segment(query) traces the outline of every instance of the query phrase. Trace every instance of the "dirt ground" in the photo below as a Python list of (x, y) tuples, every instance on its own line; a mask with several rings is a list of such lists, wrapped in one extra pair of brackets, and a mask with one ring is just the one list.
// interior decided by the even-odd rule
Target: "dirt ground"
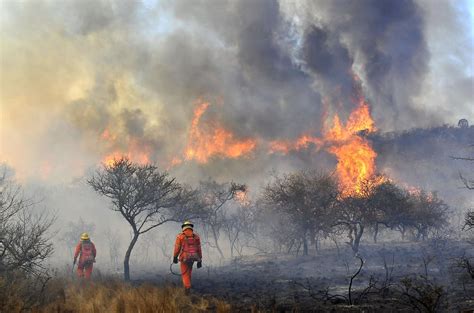
[[(359, 268), (361, 262), (347, 249), (326, 249), (315, 252), (308, 256), (300, 256), (280, 254), (263, 254), (239, 258), (226, 265), (218, 267), (204, 265), (202, 269), (193, 269), (193, 292), (198, 295), (217, 297), (231, 303), (235, 311), (250, 312), (254, 311), (275, 312), (417, 312), (417, 306), (423, 312), (467, 312), (474, 307), (474, 278), (470, 277), (465, 269), (460, 267), (459, 257), (474, 257), (474, 246), (466, 242), (441, 240), (417, 243), (392, 243), (366, 244), (361, 247), (360, 257), (365, 261), (361, 271), (353, 280), (350, 298), (348, 292), (350, 279)], [(142, 279), (149, 281), (151, 276), (157, 284), (170, 283), (180, 286), (180, 278), (164, 271), (157, 274), (145, 274)]]

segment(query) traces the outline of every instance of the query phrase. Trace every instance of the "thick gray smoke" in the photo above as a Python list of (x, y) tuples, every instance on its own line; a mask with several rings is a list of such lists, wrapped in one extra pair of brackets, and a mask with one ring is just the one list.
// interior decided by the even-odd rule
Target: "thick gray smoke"
[[(6, 120), (2, 128), (3, 158), (25, 176), (48, 176), (58, 180), (65, 169), (57, 172), (51, 163), (63, 163), (76, 169), (73, 176), (80, 176), (84, 169), (100, 160), (104, 155), (140, 147), (165, 167), (173, 157), (182, 157), (196, 101), (203, 99), (212, 102), (207, 115), (213, 115), (238, 138), (257, 138), (260, 148), (271, 140), (296, 138), (303, 133), (318, 134), (326, 118), (336, 112), (345, 119), (354, 108), (357, 89), (361, 86), (372, 107), (377, 127), (383, 131), (454, 122), (461, 117), (472, 118), (472, 63), (467, 65), (466, 51), (472, 51), (472, 42), (465, 38), (465, 49), (439, 50), (445, 39), (432, 37), (443, 29), (460, 40), (463, 16), (454, 4), (405, 0), (401, 1), (261, 1), (193, 1), (143, 1), (73, 1), (25, 2), (7, 1), (2, 3), (2, 79), (2, 110)], [(433, 87), (433, 72), (456, 76), (456, 84), (443, 81)], [(453, 97), (448, 110), (445, 99), (436, 96), (442, 90)], [(45, 157), (54, 145), (62, 156)], [(444, 68), (443, 60), (451, 57), (460, 61)]]

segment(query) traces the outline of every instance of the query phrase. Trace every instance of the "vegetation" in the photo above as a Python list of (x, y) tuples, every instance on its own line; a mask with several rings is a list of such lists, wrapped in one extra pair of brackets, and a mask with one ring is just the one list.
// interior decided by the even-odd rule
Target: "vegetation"
[(401, 232), (403, 240), (408, 230), (412, 231), (415, 240), (425, 240), (430, 234), (447, 226), (448, 214), (448, 206), (434, 193), (429, 193), (422, 190), (411, 191), (403, 189), (390, 181), (383, 181), (383, 177), (378, 177), (365, 181), (359, 193), (343, 197), (338, 190), (336, 180), (329, 174), (303, 171), (277, 178), (265, 187), (260, 200), (265, 210), (265, 214), (260, 218), (270, 221), (260, 226), (269, 228), (271, 236), (281, 245), (285, 245), (289, 253), (294, 245), (299, 248), (303, 244), (303, 254), (308, 255), (308, 242), (317, 243), (320, 236), (326, 238), (334, 234), (345, 233), (348, 239), (347, 243), (356, 255), (359, 251), (361, 240), (368, 229), (372, 230), (376, 242), (380, 227)]
[(133, 235), (125, 254), (124, 261), (124, 280), (130, 280), (130, 257), (133, 249), (140, 235), (144, 234), (170, 221), (179, 221), (196, 216), (200, 206), (196, 201), (196, 192), (178, 183), (175, 178), (171, 178), (166, 172), (160, 172), (156, 166), (134, 164), (130, 160), (124, 158), (117, 160), (110, 166), (105, 165), (87, 182), (98, 193), (111, 199), (113, 205), (111, 209), (121, 214), (130, 226)]
[(49, 279), (48, 271), (43, 262), (53, 253), (53, 247), (50, 241), (48, 232), (54, 221), (54, 217), (44, 212), (35, 213), (34, 208), (36, 204), (32, 199), (25, 196), (22, 187), (14, 182), (7, 169), (5, 167), (0, 177), (0, 308), (8, 308), (12, 306), (18, 306), (25, 310), (35, 305), (40, 300), (45, 287)]
[[(445, 306), (447, 291), (444, 286), (428, 277), (428, 265), (435, 257), (423, 255), (424, 273), (404, 272), (395, 280), (384, 256), (385, 279), (373, 275), (367, 282), (365, 265), (368, 251), (359, 249), (366, 233), (372, 233), (375, 243), (380, 232), (400, 233), (403, 240), (412, 239), (415, 245), (422, 245), (421, 241), (428, 240), (448, 225), (449, 207), (434, 193), (403, 188), (391, 181), (376, 177), (365, 182), (357, 194), (342, 195), (334, 175), (315, 171), (301, 171), (273, 178), (263, 189), (254, 202), (247, 198), (247, 186), (238, 184), (211, 181), (201, 182), (196, 190), (179, 183), (165, 172), (161, 172), (153, 165), (140, 165), (121, 159), (96, 171), (88, 182), (95, 191), (111, 200), (112, 210), (118, 212), (130, 226), (133, 235), (124, 258), (124, 281), (97, 278), (92, 282), (74, 282), (49, 272), (44, 264), (53, 251), (47, 232), (55, 220), (46, 214), (35, 214), (36, 203), (24, 195), (21, 188), (5, 173), (0, 182), (0, 312), (51, 312), (200, 312), (208, 310), (219, 312), (231, 312), (235, 303), (222, 294), (226, 302), (208, 296), (184, 295), (183, 290), (166, 285), (131, 284), (129, 263), (132, 251), (141, 235), (149, 233), (165, 223), (192, 218), (202, 231), (203, 244), (214, 249), (223, 258), (227, 257), (223, 246), (227, 245), (230, 257), (238, 262), (238, 257), (254, 251), (267, 253), (282, 252), (309, 255), (314, 251), (318, 254), (320, 241), (330, 238), (336, 243), (339, 255), (347, 265), (347, 292), (331, 294), (330, 286), (312, 285), (309, 279), (307, 283), (293, 282), (297, 293), (305, 290), (316, 304), (322, 307), (349, 305), (362, 307), (372, 301), (380, 303), (390, 297), (401, 299), (400, 307), (409, 307), (421, 311), (434, 312)], [(62, 231), (64, 241), (70, 244), (74, 243), (74, 233), (84, 228), (94, 231), (95, 225), (81, 220), (70, 225), (71, 231)], [(111, 259), (114, 264), (118, 251), (115, 235), (109, 231), (108, 238)], [(472, 275), (472, 261), (467, 256), (460, 265)], [(340, 255), (338, 243), (343, 235), (349, 248)], [(238, 309), (259, 311), (262, 307), (253, 307), (248, 303)], [(300, 303), (285, 304), (285, 309), (298, 310)], [(349, 263), (360, 259), (360, 266), (352, 272)], [(470, 215), (466, 215), (466, 229), (472, 228)], [(229, 278), (232, 289), (236, 278)], [(275, 262), (270, 261), (266, 266), (274, 267)], [(208, 269), (208, 279), (212, 271)]]
[[(43, 304), (35, 308), (32, 312), (39, 313), (54, 312), (63, 313), (68, 312), (72, 313), (115, 312), (167, 312), (205, 312), (211, 310), (217, 312), (231, 312), (231, 306), (225, 302), (212, 298), (205, 298), (198, 296), (186, 296), (181, 288), (165, 287), (158, 287), (148, 284), (133, 286), (119, 281), (111, 280), (100, 282), (93, 282), (86, 285), (60, 280), (56, 280), (51, 283), (46, 294), (46, 299)], [(9, 312), (19, 312), (19, 310), (13, 310)]]

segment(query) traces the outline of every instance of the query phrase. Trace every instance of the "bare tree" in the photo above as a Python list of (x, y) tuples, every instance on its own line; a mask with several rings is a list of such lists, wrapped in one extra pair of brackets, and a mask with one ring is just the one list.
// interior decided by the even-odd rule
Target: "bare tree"
[(124, 280), (130, 280), (130, 271), (129, 262), (132, 251), (140, 235), (144, 234), (170, 221), (180, 221), (187, 217), (193, 217), (198, 207), (196, 199), (196, 192), (179, 184), (174, 178), (169, 177), (168, 173), (159, 171), (157, 167), (149, 164), (145, 165), (135, 164), (125, 158), (114, 161), (109, 167), (105, 165), (94, 174), (92, 178), (88, 180), (89, 185), (98, 193), (111, 199), (112, 204), (111, 210), (118, 212), (125, 219), (132, 229), (132, 238), (126, 251), (124, 259)]
[[(15, 183), (4, 167), (0, 176), (0, 306), (6, 311), (10, 311), (10, 305), (17, 310), (26, 311), (39, 302), (43, 291), (50, 277), (42, 263), (53, 253), (53, 246), (49, 239), (48, 232), (56, 218), (45, 211), (35, 213), (36, 202), (25, 196), (21, 187)], [(21, 303), (14, 302), (21, 298)]]
[(109, 228), (107, 228), (104, 232), (105, 238), (106, 238), (109, 251), (109, 256), (111, 265), (113, 270), (117, 270), (118, 266), (118, 261), (120, 245), (120, 241), (118, 232), (113, 230)]
[(236, 252), (240, 257), (242, 254), (242, 252), (245, 246), (248, 246), (247, 239), (246, 237), (253, 235), (254, 231), (254, 226), (252, 222), (253, 216), (253, 212), (250, 208), (250, 205), (239, 205), (234, 212), (227, 217), (224, 224), (224, 228), (227, 239), (228, 239), (231, 253), (231, 258), (233, 258)]
[[(474, 190), (474, 179), (465, 177), (461, 172), (459, 175), (461, 180), (464, 184), (466, 188), (470, 190)], [(456, 160), (469, 161), (474, 162), (474, 157), (460, 157), (458, 156), (454, 157), (455, 156), (451, 157)], [(474, 145), (471, 146), (474, 147)]]
[(471, 211), (466, 213), (464, 227), (462, 228), (469, 230), (474, 228), (474, 211)]
[(233, 183), (219, 183), (215, 181), (201, 181), (200, 183), (199, 192), (203, 206), (202, 220), (204, 229), (206, 232), (206, 237), (212, 237), (213, 243), (208, 242), (209, 245), (217, 250), (222, 258), (225, 258), (224, 254), (219, 244), (219, 239), (221, 234), (221, 230), (224, 224), (227, 223), (227, 214), (223, 209), (225, 204), (234, 199), (237, 193), (246, 191), (246, 186), (244, 185)]
[(335, 180), (331, 175), (313, 171), (301, 172), (274, 178), (274, 181), (267, 185), (263, 191), (262, 200), (268, 209), (281, 217), (287, 224), (290, 223), (297, 229), (292, 234), (294, 239), (303, 245), (303, 254), (308, 256), (308, 244), (317, 232), (330, 232), (331, 225), (328, 221), (329, 216), (337, 202), (338, 194), (337, 184)]
[(43, 269), (42, 262), (53, 253), (53, 245), (49, 240), (47, 234), (55, 219), (47, 213), (41, 213), (35, 214), (33, 211), (34, 201), (24, 196), (21, 187), (12, 181), (4, 170), (0, 177), (0, 273), (19, 270), (29, 273), (35, 273)]

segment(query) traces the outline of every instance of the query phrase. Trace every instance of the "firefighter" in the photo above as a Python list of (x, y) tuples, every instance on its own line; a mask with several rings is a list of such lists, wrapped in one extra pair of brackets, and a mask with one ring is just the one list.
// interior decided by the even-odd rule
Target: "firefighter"
[(90, 239), (88, 233), (83, 233), (80, 238), (80, 242), (76, 245), (73, 264), (76, 264), (77, 259), (79, 256), (79, 261), (77, 267), (77, 276), (82, 279), (85, 276), (86, 279), (90, 279), (93, 267), (93, 263), (95, 263), (96, 254), (96, 250), (95, 246)]
[(193, 230), (193, 224), (189, 221), (185, 221), (182, 225), (182, 231), (179, 235), (178, 233), (175, 244), (173, 258), (173, 263), (177, 264), (179, 259), (180, 265), (182, 280), (186, 293), (189, 293), (191, 286), (191, 280), (193, 263), (197, 261), (197, 268), (202, 268), (202, 253), (201, 248), (200, 237)]

